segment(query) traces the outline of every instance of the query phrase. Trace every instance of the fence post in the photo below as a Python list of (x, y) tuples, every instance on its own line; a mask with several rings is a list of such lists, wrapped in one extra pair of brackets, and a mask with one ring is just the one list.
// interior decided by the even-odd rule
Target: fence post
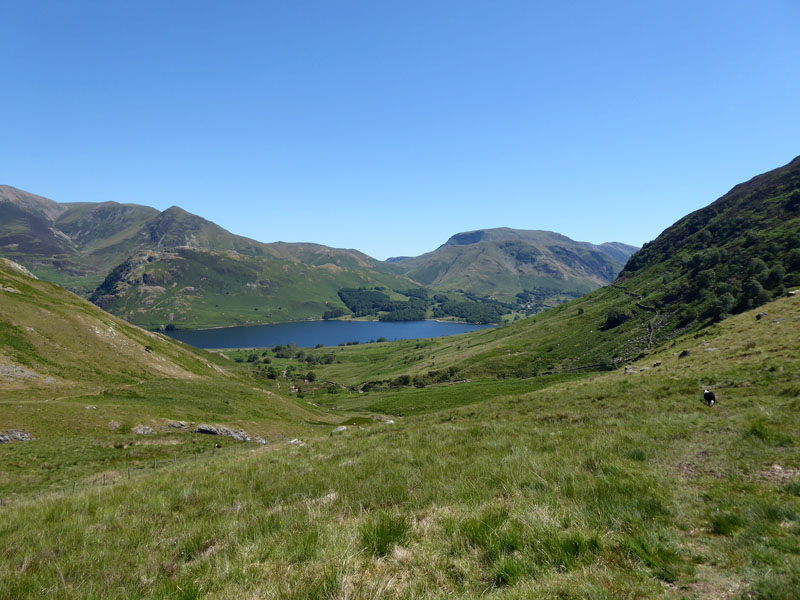
[(156, 469), (156, 459), (154, 459), (153, 468), (155, 472)]

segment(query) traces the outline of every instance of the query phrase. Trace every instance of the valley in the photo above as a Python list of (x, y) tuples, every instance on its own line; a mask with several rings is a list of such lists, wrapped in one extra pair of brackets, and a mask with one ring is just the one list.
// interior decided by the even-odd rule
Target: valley
[[(739, 185), (706, 207), (681, 219), (637, 252), (619, 245), (574, 245), (548, 232), (489, 230), (459, 234), (431, 254), (381, 263), (354, 251), (307, 245), (263, 244), (235, 236), (176, 208), (162, 213), (111, 205), (116, 225), (98, 234), (84, 219), (98, 207), (63, 207), (32, 197), (0, 204), (17, 225), (2, 241), (26, 266), (0, 258), (0, 434), (33, 439), (0, 443), (0, 590), (10, 598), (134, 597), (429, 598), (793, 598), (800, 584), (800, 169), (799, 159)], [(438, 316), (502, 324), (449, 337), (311, 347), (289, 344), (212, 351), (193, 348), (152, 330), (170, 323), (199, 327), (258, 311), (279, 322), (279, 310), (319, 318), (394, 320)], [(67, 277), (55, 253), (71, 257), (77, 282), (107, 273), (90, 301), (43, 277)], [(80, 221), (67, 241), (46, 225), (61, 222), (59, 232)], [(88, 239), (114, 256), (103, 267)], [(705, 387), (714, 391), (719, 402), (709, 407), (702, 398)], [(191, 237), (170, 238), (178, 222)], [(515, 258), (507, 279), (496, 268)], [(140, 244), (144, 232), (159, 248)]]

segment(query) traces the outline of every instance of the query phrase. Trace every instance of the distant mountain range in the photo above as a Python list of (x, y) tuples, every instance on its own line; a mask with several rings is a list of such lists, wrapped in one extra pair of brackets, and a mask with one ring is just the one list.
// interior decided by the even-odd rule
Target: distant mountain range
[(319, 318), (331, 309), (349, 313), (337, 293), (344, 288), (384, 289), (400, 293), (410, 288), (424, 287), (430, 291), (483, 296), (518, 304), (520, 309), (549, 306), (583, 294), (612, 281), (635, 248), (618, 242), (596, 245), (574, 241), (557, 233), (501, 228), (457, 234), (437, 250), (419, 257), (379, 261), (355, 250), (337, 249), (310, 243), (265, 243), (236, 235), (207, 220), (174, 206), (162, 212), (148, 206), (114, 203), (60, 203), (8, 186), (0, 186), (0, 254), (24, 265), (41, 278), (67, 287), (115, 314), (149, 328), (173, 323), (187, 328)]

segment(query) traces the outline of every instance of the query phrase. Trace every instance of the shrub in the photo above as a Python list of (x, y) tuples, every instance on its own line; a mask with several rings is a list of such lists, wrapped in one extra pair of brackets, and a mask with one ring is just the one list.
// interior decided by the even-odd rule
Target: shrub
[(630, 316), (623, 312), (617, 310), (613, 310), (609, 312), (602, 328), (608, 330), (616, 327), (622, 324), (631, 318)]
[(723, 511), (719, 512), (715, 512), (710, 519), (713, 532), (719, 535), (730, 535), (742, 527), (742, 520), (736, 513), (729, 511)]

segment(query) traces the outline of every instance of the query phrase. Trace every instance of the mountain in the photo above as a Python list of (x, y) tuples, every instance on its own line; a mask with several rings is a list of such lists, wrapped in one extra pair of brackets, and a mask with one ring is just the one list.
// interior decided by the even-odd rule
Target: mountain
[(150, 207), (109, 202), (63, 204), (4, 185), (0, 189), (0, 253), (24, 265), (40, 277), (92, 298), (105, 308), (143, 326), (163, 326), (177, 319), (184, 326), (213, 326), (319, 318), (332, 306), (344, 308), (337, 294), (341, 288), (368, 286), (408, 287), (414, 283), (390, 270), (385, 264), (355, 250), (336, 249), (316, 244), (264, 243), (230, 233), (218, 225), (175, 206), (161, 212)]
[(576, 241), (555, 232), (497, 228), (460, 233), (453, 236), (435, 251), (411, 258), (397, 257), (386, 261), (406, 275), (422, 284), (442, 291), (457, 290), (492, 297), (506, 301), (515, 301), (522, 296), (535, 297), (544, 304), (582, 295), (612, 281), (636, 248), (615, 242), (598, 245)]

